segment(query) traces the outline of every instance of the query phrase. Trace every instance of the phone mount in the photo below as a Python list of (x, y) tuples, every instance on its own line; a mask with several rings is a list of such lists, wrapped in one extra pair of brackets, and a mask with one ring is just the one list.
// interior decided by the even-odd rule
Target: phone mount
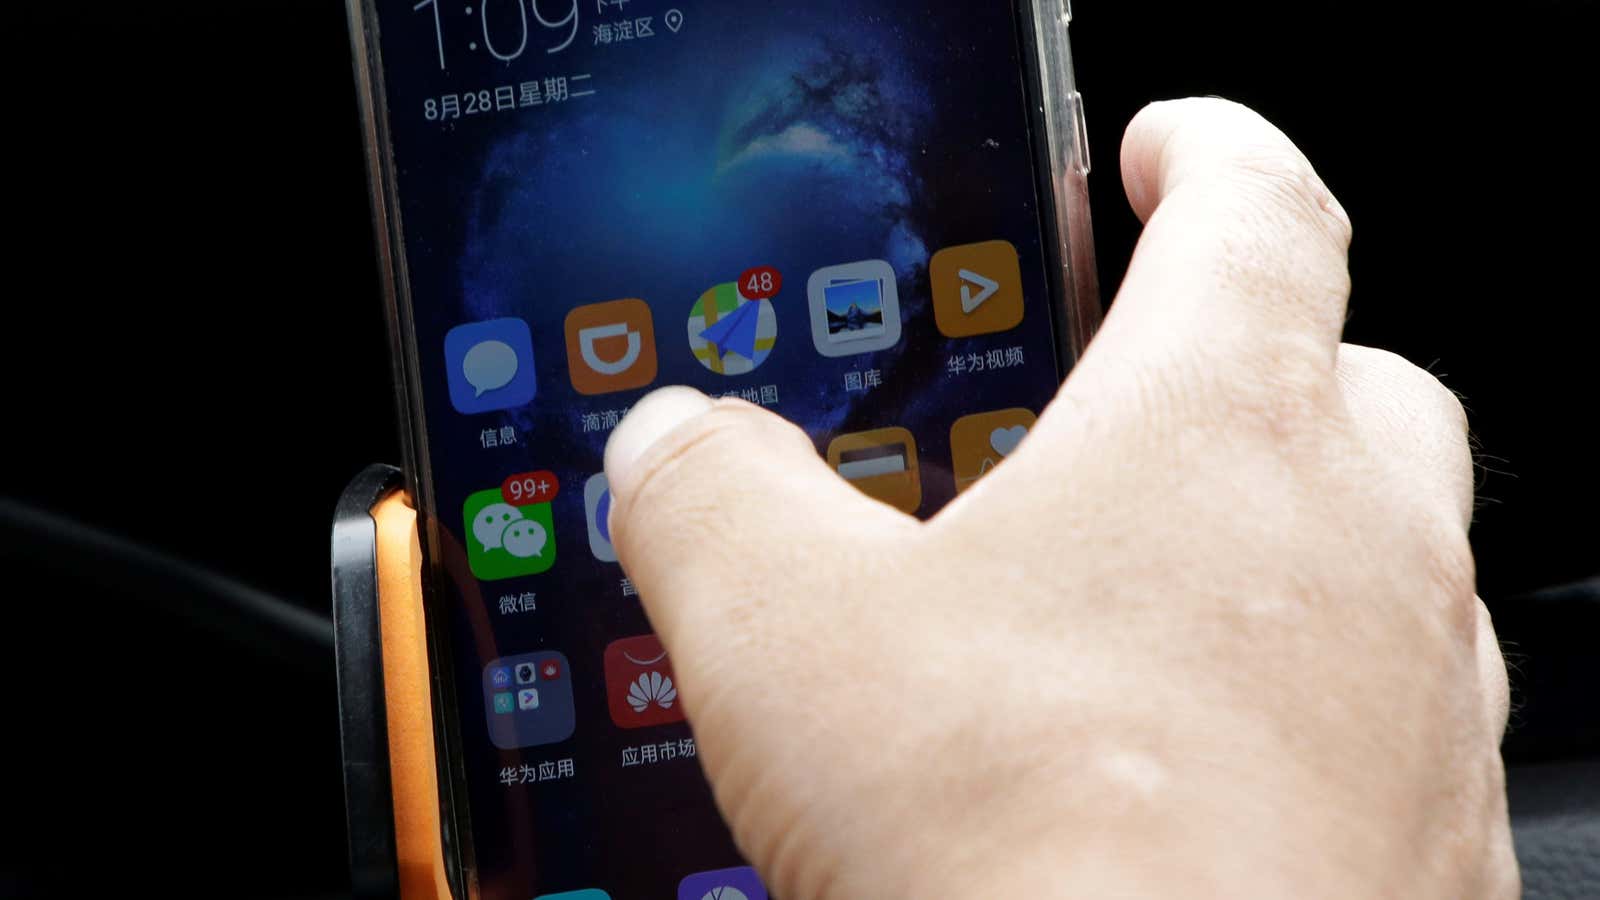
[(416, 513), (404, 492), (401, 471), (391, 466), (375, 464), (362, 472), (346, 488), (337, 507), (332, 535), (333, 616), (353, 896), (367, 900), (448, 900), (452, 895), (444, 859), (442, 819), (421, 579), (421, 555)]

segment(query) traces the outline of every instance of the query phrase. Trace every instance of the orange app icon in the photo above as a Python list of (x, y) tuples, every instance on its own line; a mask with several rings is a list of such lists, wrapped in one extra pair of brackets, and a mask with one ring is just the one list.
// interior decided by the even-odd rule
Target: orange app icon
[(1016, 249), (1009, 242), (996, 240), (942, 249), (931, 258), (929, 271), (937, 327), (944, 336), (955, 338), (1006, 331), (1019, 325), (1023, 319), (1024, 309), (1019, 258)]
[(580, 394), (595, 395), (644, 387), (656, 379), (658, 365), (653, 320), (649, 306), (640, 299), (623, 299), (578, 307), (568, 314), (565, 323), (565, 336), (570, 379), (573, 386)]
[(957, 421), (951, 431), (952, 468), (958, 493), (967, 489), (1014, 451), (1036, 422), (1036, 416), (1028, 409), (1016, 408), (967, 416)]
[(921, 504), (922, 496), (916, 444), (913, 436), (906, 428), (892, 427), (863, 432), (841, 435), (830, 443), (827, 452), (827, 462), (842, 476), (868, 495), (908, 513), (915, 513)]

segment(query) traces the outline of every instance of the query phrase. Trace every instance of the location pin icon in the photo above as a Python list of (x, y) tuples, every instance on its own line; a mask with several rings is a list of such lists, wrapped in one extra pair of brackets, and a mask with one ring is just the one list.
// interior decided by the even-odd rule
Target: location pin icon
[(679, 31), (683, 24), (683, 13), (677, 9), (671, 9), (664, 15), (664, 20), (669, 30), (675, 33)]

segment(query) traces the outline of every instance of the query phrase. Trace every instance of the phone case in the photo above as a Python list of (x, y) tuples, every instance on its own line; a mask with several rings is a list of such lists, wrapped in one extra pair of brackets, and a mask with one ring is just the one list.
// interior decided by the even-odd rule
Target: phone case
[[(431, 690), (440, 649), (427, 638), (422, 566), (431, 536), (417, 512), (433, 507), (417, 441), (402, 440), (406, 493), (395, 492), (401, 475), (392, 468), (366, 473), (353, 484), (341, 508), (334, 541), (335, 601), (339, 610), (340, 681), (353, 875), (358, 896), (433, 900), (473, 893), (471, 842), (465, 838), (464, 810), (451, 800), (465, 793), (447, 759), (451, 743), (447, 709), (441, 717)], [(1022, 60), (1032, 90), (1029, 113), (1037, 144), (1035, 164), (1045, 208), (1041, 223), (1046, 240), (1058, 245), (1059, 268), (1046, 274), (1057, 308), (1055, 341), (1062, 373), (1081, 354), (1101, 319), (1087, 183), (1090, 168), (1082, 98), (1076, 88), (1069, 43), (1070, 0), (1017, 0), (1022, 42), (1034, 51)], [(422, 421), (421, 388), (403, 236), (380, 56), (376, 0), (346, 0), (383, 292), (390, 326), (391, 356), (401, 423)]]

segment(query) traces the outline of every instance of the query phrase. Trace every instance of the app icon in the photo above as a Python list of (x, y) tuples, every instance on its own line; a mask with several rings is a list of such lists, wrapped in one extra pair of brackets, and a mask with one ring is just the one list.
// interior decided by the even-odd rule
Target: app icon
[(609, 517), (611, 498), (608, 481), (604, 474), (597, 474), (586, 480), (584, 493), (589, 545), (592, 553), (596, 559), (606, 562), (616, 562), (618, 558), (612, 545), (609, 530)]
[(827, 462), (854, 485), (868, 495), (908, 513), (915, 513), (921, 504), (922, 496), (916, 443), (911, 433), (903, 428), (891, 427), (839, 436), (830, 443), (827, 450)]
[(551, 506), (548, 502), (517, 506), (505, 502), (503, 491), (497, 488), (474, 493), (467, 498), (463, 510), (464, 534), (470, 569), (477, 578), (487, 581), (537, 574), (548, 570), (555, 563), (556, 553)]
[(889, 263), (881, 260), (872, 260), (824, 268), (813, 273), (808, 282), (808, 297), (814, 345), (820, 354), (830, 357), (840, 357), (886, 349), (897, 344), (902, 333), (895, 274)]
[(511, 670), (505, 667), (499, 667), (491, 670), (491, 681), (494, 687), (498, 689), (506, 689), (512, 684), (512, 675)]
[(752, 299), (743, 292), (737, 282), (727, 282), (708, 289), (691, 308), (687, 323), (687, 335), (692, 352), (700, 363), (713, 372), (731, 376), (752, 372), (767, 359), (776, 343), (777, 318), (769, 299)]
[(537, 668), (531, 663), (523, 663), (516, 666), (515, 670), (516, 684), (523, 685), (534, 683), (537, 679)]
[(534, 400), (537, 389), (531, 333), (525, 321), (515, 318), (504, 318), (457, 326), (446, 333), (445, 344), (447, 379), (452, 406), (460, 413), (471, 414), (503, 410), (526, 405)]
[(577, 307), (568, 314), (565, 323), (565, 336), (570, 379), (574, 388), (581, 394), (594, 395), (645, 387), (656, 379), (658, 364), (653, 320), (649, 306), (640, 299), (625, 299)]
[[(570, 681), (562, 675), (566, 668), (565, 656), (555, 650), (493, 660), (485, 671), (484, 689), (488, 694), (493, 713), (487, 718), (490, 739), (496, 747), (507, 750), (559, 742), (571, 737), (575, 729), (575, 709)], [(492, 681), (493, 670), (498, 666), (518, 670), (525, 666), (533, 667), (541, 676), (537, 687), (520, 687), (515, 693), (496, 691)], [(556, 673), (556, 677), (545, 677), (546, 668)]]
[(693, 874), (683, 879), (678, 888), (678, 900), (769, 900), (767, 893), (753, 869), (749, 867), (739, 867)]
[(538, 896), (533, 900), (611, 900), (610, 894), (599, 889), (586, 889)]
[(1020, 265), (1016, 249), (1009, 242), (998, 240), (946, 248), (935, 253), (928, 265), (937, 327), (944, 336), (956, 338), (1005, 331), (1022, 323), (1024, 309)]
[(613, 722), (621, 728), (636, 728), (684, 721), (685, 717), (676, 689), (670, 662), (659, 640), (653, 634), (613, 641), (604, 651), (604, 668), (609, 709)]
[(952, 468), (958, 493), (965, 490), (1014, 451), (1036, 422), (1036, 416), (1027, 409), (1017, 408), (967, 416), (957, 421), (951, 431)]

